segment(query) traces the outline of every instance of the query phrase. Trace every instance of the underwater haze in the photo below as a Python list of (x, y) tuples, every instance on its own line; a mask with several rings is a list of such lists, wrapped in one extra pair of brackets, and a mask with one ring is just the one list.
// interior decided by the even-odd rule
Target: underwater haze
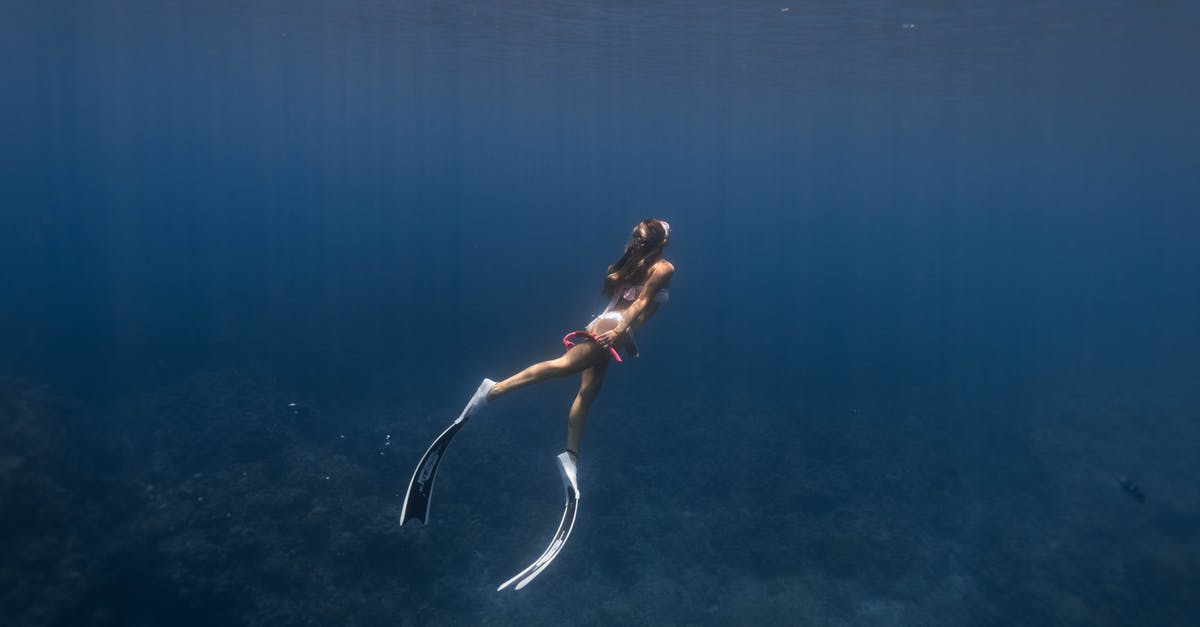
[[(0, 617), (4, 625), (1197, 625), (1200, 621), (1200, 156), (1200, 5), (1174, 0), (977, 2), (149, 1), (9, 0), (0, 5)], [(602, 278), (640, 219), (670, 221), (671, 299), (638, 334), (642, 357), (612, 364), (582, 439), (579, 519), (561, 555), (524, 591), (495, 591), (546, 546), (563, 505), (556, 463), (578, 377), (545, 382), (501, 399), (464, 427), (445, 457), (428, 524), (397, 525), (407, 482), (428, 443), (452, 421), (483, 377), (498, 379), (563, 350), (559, 339), (603, 309)]]

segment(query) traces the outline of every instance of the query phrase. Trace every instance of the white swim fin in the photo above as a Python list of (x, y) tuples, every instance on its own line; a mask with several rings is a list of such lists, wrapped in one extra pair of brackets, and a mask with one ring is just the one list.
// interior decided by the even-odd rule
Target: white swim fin
[(560, 473), (566, 495), (563, 515), (558, 528), (549, 545), (539, 558), (512, 578), (499, 586), (498, 591), (507, 589), (520, 590), (540, 574), (560, 553), (571, 533), (576, 517), (580, 496), (577, 480), (577, 468), (569, 452), (564, 451), (557, 456)]

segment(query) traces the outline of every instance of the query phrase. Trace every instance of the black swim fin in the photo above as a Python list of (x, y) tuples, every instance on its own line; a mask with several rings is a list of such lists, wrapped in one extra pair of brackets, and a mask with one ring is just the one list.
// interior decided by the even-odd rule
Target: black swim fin
[(430, 503), (436, 473), (442, 459), (454, 436), (470, 417), (477, 414), (479, 410), (487, 404), (487, 395), (496, 382), (485, 378), (467, 405), (457, 419), (436, 438), (420, 460), (410, 480), (400, 518), (401, 526), (411, 519), (419, 519), (423, 524), (427, 524)]

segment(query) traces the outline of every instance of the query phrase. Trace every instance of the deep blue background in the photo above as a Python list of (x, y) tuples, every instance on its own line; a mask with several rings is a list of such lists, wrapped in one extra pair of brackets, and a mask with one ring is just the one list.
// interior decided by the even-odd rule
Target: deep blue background
[[(822, 399), (850, 404), (868, 396), (904, 412), (987, 399), (1011, 409), (1004, 422), (1058, 391), (1151, 387), (1185, 394), (1200, 377), (1200, 176), (1199, 8), (1184, 2), (881, 3), (719, 2), (424, 2), (364, 3), (6, 2), (0, 16), (0, 372), (43, 382), (99, 408), (200, 372), (233, 367), (269, 373), (328, 401), (388, 397), (396, 381), (451, 406), (482, 376), (501, 377), (530, 361), (556, 354), (557, 339), (599, 310), (601, 277), (638, 219), (658, 215), (672, 222), (673, 299), (642, 332), (643, 359), (620, 367), (604, 398), (708, 399), (726, 410), (742, 400)], [(651, 436), (670, 442), (668, 424)]]
[(4, 9), (3, 199), (4, 368), (103, 396), (207, 366), (253, 361), (287, 373), (344, 379), (381, 368), (464, 375), (514, 366), (594, 311), (598, 280), (636, 219), (661, 214), (675, 226), (671, 255), (680, 266), (675, 306), (647, 332), (651, 368), (668, 368), (679, 381), (868, 386), (1092, 376), (1195, 378), (1200, 313), (1197, 162), (1196, 13), (1182, 4), (915, 8), (823, 5), (782, 12), (773, 4), (558, 5), (409, 3), (346, 6), (147, 3), (14, 5)]

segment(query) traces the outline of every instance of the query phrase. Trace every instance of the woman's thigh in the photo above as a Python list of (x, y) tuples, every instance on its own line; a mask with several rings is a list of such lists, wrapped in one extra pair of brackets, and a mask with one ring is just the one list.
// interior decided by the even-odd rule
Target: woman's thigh
[(573, 374), (600, 365), (605, 365), (609, 357), (608, 351), (593, 341), (588, 341), (573, 345), (561, 358), (569, 374)]
[(581, 380), (580, 395), (591, 398), (595, 397), (603, 383), (604, 379), (609, 363), (609, 359), (603, 359), (598, 363), (583, 370)]

